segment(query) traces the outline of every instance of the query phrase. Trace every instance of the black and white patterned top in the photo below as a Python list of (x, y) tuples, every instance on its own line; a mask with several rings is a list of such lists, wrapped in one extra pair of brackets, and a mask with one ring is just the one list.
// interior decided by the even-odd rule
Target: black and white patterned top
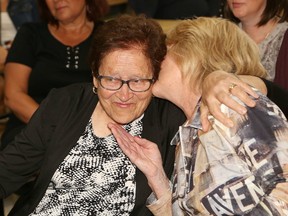
[[(85, 130), (85, 131), (55, 172), (47, 189), (45, 194), (31, 216), (50, 215), (95, 215), (100, 216), (129, 215), (133, 209), (135, 203), (136, 185), (135, 178), (136, 172), (136, 168), (124, 154), (117, 144), (113, 134), (103, 138), (96, 137), (93, 132), (91, 118)], [(142, 132), (142, 116), (124, 127), (131, 135), (140, 135)]]

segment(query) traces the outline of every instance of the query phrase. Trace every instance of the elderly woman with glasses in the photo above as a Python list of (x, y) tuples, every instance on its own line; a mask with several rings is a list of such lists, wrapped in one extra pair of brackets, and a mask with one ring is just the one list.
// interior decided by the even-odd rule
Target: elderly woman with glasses
[[(89, 83), (74, 84), (70, 86), (52, 90), (35, 113), (27, 126), (4, 151), (0, 153), (0, 199), (12, 193), (33, 176), (37, 175), (32, 189), (21, 196), (12, 210), (11, 215), (106, 215), (153, 215), (146, 206), (146, 200), (151, 192), (150, 186), (143, 172), (138, 169), (122, 151), (108, 126), (109, 123), (117, 123), (132, 135), (146, 138), (156, 143), (164, 163), (163, 173), (152, 173), (158, 175), (172, 175), (175, 148), (169, 144), (179, 127), (185, 120), (185, 116), (182, 111), (170, 102), (152, 96), (152, 87), (159, 74), (161, 64), (166, 54), (165, 36), (161, 28), (155, 21), (141, 17), (124, 16), (105, 23), (97, 28), (92, 44), (90, 56), (90, 64), (93, 71), (93, 84)], [(235, 79), (236, 84), (241, 85), (240, 81)]]
[(5, 150), (0, 153), (0, 197), (4, 197), (12, 193), (19, 188), (37, 172), (37, 178), (31, 191), (21, 196), (12, 210), (12, 215), (152, 215), (145, 205), (146, 199), (151, 192), (144, 176), (120, 149), (107, 124), (113, 122), (120, 124), (133, 135), (146, 137), (158, 143), (163, 157), (166, 161), (164, 165), (166, 174), (171, 174), (173, 167), (174, 149), (167, 145), (185, 119), (183, 113), (174, 105), (164, 100), (152, 98), (151, 86), (158, 77), (161, 64), (166, 54), (165, 36), (160, 26), (156, 23), (143, 17), (136, 18), (128, 17), (124, 17), (107, 22), (96, 29), (91, 49), (90, 57), (90, 64), (93, 71), (93, 84), (89, 83), (74, 84), (67, 87), (52, 90), (36, 112), (27, 126)]

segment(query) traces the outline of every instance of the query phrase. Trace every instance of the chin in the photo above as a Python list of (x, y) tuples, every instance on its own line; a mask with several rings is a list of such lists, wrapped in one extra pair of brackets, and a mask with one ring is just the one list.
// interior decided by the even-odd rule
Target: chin
[(136, 119), (138, 118), (115, 118), (114, 120), (117, 124), (124, 125), (125, 125), (135, 120)]

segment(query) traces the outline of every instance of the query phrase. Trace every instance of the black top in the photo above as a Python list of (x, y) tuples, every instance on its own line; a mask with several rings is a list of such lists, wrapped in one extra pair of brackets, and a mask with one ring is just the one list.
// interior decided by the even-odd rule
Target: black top
[[(40, 103), (47, 95), (52, 88), (56, 88), (79, 82), (92, 82), (92, 72), (88, 63), (88, 57), (90, 45), (95, 28), (93, 32), (88, 38), (79, 44), (73, 47), (63, 44), (55, 38), (52, 35), (48, 29), (48, 25), (44, 23), (28, 23), (22, 25), (17, 34), (7, 57), (6, 62), (14, 62), (22, 64), (32, 68), (32, 70), (29, 78), (28, 91), (28, 95), (32, 97), (36, 102)], [(4, 146), (26, 125), (13, 115), (12, 115), (9, 120), (5, 131), (3, 135), (2, 142)]]
[[(45, 192), (54, 173), (66, 156), (68, 154), (84, 131), (98, 101), (98, 97), (92, 92), (92, 84), (75, 84), (70, 86), (51, 91), (48, 96), (41, 104), (39, 108), (35, 113), (27, 126), (16, 138), (4, 151), (0, 152), (0, 199), (14, 192), (30, 179), (36, 171), (39, 173), (34, 187), (26, 194), (21, 197), (17, 202), (11, 214), (15, 216), (19, 215), (24, 216), (32, 212), (40, 201)], [(164, 169), (169, 177), (172, 174), (174, 161), (174, 147), (168, 145), (178, 130), (179, 125), (183, 124), (186, 118), (182, 111), (170, 102), (153, 97), (151, 102), (144, 113), (142, 137), (157, 143), (162, 156)], [(150, 211), (145, 207), (147, 197), (151, 194), (151, 190), (143, 173), (136, 169), (136, 197), (135, 206), (131, 215), (143, 216), (152, 215)]]
[(22, 64), (32, 68), (31, 74), (29, 78), (28, 94), (39, 103), (44, 99), (52, 88), (62, 87), (77, 82), (92, 82), (92, 77), (91, 70), (87, 61), (90, 44), (92, 40), (92, 34), (85, 40), (79, 44), (73, 47), (63, 44), (55, 38), (52, 35), (48, 29), (47, 24), (41, 23), (29, 23), (23, 25), (19, 30), (7, 57), (7, 62), (14, 62)]

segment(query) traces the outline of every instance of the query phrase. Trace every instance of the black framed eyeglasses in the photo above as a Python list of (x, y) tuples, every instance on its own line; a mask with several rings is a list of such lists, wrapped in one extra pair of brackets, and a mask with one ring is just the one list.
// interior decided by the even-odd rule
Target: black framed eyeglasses
[(114, 91), (118, 90), (124, 85), (122, 84), (127, 84), (130, 90), (134, 92), (144, 92), (148, 90), (155, 81), (152, 77), (152, 79), (136, 79), (124, 80), (110, 76), (104, 76), (98, 75), (97, 78), (98, 81), (99, 79), (100, 84), (103, 88), (107, 90)]

